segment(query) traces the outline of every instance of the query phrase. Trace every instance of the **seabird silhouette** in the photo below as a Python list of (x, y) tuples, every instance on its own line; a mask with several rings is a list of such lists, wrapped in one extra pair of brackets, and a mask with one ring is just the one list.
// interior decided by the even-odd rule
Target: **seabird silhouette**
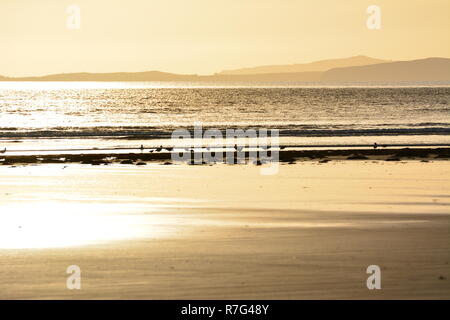
[(374, 149), (377, 149), (378, 145), (376, 142), (375, 142), (373, 146)]
[(1, 150), (0, 153), (6, 153), (6, 150), (8, 149), (4, 148), (4, 150)]

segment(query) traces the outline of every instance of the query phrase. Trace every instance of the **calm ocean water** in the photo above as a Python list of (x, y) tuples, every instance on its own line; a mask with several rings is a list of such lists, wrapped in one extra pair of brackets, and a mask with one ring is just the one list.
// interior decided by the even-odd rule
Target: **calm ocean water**
[(408, 142), (431, 143), (450, 143), (450, 87), (350, 87), (240, 86), (198, 86), (186, 84), (163, 85), (152, 83), (143, 84), (121, 83), (0, 83), (0, 137), (5, 143), (9, 140), (86, 139), (117, 140), (160, 139), (169, 138), (172, 131), (179, 128), (192, 128), (195, 122), (201, 122), (204, 128), (256, 128), (260, 127), (280, 129), (280, 134), (287, 142), (316, 143), (332, 143), (336, 144), (370, 142), (366, 137), (378, 137), (377, 141), (388, 143)]

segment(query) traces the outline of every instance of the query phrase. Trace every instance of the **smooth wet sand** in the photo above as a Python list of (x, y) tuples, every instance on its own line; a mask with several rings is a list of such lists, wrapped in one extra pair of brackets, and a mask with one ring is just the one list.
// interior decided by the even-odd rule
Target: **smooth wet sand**
[[(450, 165), (448, 161), (419, 162), (349, 161), (333, 161), (323, 164), (308, 161), (290, 165), (281, 165), (278, 175), (260, 176), (260, 167), (245, 165), (238, 166), (220, 165), (213, 166), (159, 165), (136, 166), (42, 165), (11, 168), (0, 166), (0, 299), (103, 299), (107, 298), (130, 299), (309, 299), (450, 298)], [(66, 290), (66, 267), (77, 264), (82, 269), (82, 289), (77, 291)], [(366, 289), (366, 268), (370, 265), (380, 265), (382, 272), (382, 290)]]

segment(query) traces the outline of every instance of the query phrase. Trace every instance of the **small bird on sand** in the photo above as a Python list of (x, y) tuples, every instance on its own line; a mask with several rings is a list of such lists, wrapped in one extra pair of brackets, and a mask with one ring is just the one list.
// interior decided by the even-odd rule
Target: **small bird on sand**
[(143, 151), (144, 150), (144, 146), (142, 145), (141, 144), (140, 150)]
[(237, 143), (234, 147), (235, 150), (239, 152), (241, 152), (243, 150), (244, 146), (238, 146)]
[(373, 146), (374, 149), (377, 149), (378, 145), (376, 142), (375, 142)]
[(3, 149), (5, 150), (1, 150), (0, 153), (6, 153), (6, 148)]

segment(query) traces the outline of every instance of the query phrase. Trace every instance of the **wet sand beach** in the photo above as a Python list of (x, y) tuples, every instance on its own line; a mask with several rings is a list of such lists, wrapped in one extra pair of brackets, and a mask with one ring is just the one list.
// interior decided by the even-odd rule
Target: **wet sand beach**
[[(148, 164), (144, 166), (119, 165), (97, 166), (70, 163), (32, 165), (0, 166), (0, 298), (5, 299), (262, 299), (371, 299), (390, 298), (411, 299), (450, 299), (450, 178), (448, 161), (430, 159), (426, 161), (335, 160), (323, 164), (315, 160), (299, 161), (295, 164), (281, 163), (278, 174), (271, 176), (261, 175), (259, 165), (225, 165), (201, 166)], [(366, 285), (368, 265), (380, 265), (382, 290), (368, 290)], [(82, 290), (68, 290), (66, 268), (74, 264), (81, 268)]]

